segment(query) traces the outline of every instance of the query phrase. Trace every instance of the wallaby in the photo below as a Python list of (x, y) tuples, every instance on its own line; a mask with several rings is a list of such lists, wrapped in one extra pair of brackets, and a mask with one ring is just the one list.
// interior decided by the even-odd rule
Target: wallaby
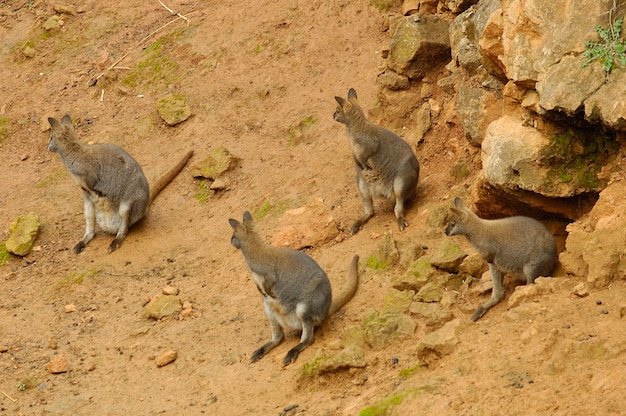
[(557, 263), (557, 249), (554, 237), (543, 224), (533, 218), (522, 216), (516, 216), (492, 220), (483, 219), (467, 208), (461, 198), (456, 197), (454, 201), (454, 206), (450, 208), (452, 212), (452, 216), (445, 230), (446, 235), (464, 235), (488, 263), (493, 285), (491, 298), (477, 309), (470, 319), (475, 322), (484, 315), (486, 311), (501, 301), (504, 296), (503, 275), (507, 273), (528, 284), (534, 283), (535, 279), (540, 276), (549, 276), (555, 268)]
[(358, 255), (353, 257), (347, 282), (342, 291), (336, 296), (332, 296), (330, 281), (321, 267), (306, 253), (292, 249), (272, 246), (264, 243), (257, 232), (250, 211), (245, 211), (242, 223), (234, 219), (228, 219), (234, 231), (230, 243), (241, 251), (263, 300), (265, 312), (269, 320), (272, 333), (271, 340), (256, 350), (251, 357), (252, 363), (258, 360), (283, 341), (285, 331), (292, 330), (301, 331), (301, 338), (299, 343), (289, 351), (283, 360), (283, 367), (296, 360), (300, 352), (314, 341), (314, 329), (351, 299), (357, 290), (358, 282)]
[(48, 118), (52, 131), (48, 149), (58, 154), (64, 164), (83, 191), (84, 209), (86, 228), (83, 239), (76, 244), (73, 250), (76, 254), (82, 252), (95, 235), (95, 221), (105, 232), (116, 235), (107, 251), (111, 252), (119, 248), (128, 231), (129, 227), (145, 217), (151, 202), (158, 194), (183, 168), (194, 152), (189, 150), (176, 165), (156, 180), (153, 184), (149, 184), (140, 166), (132, 156), (115, 144), (84, 144), (80, 142), (69, 115), (65, 115), (60, 122), (54, 118)]
[(373, 123), (368, 120), (358, 102), (356, 92), (352, 87), (348, 92), (348, 100), (335, 96), (338, 105), (333, 117), (338, 122), (345, 124), (352, 146), (358, 187), (361, 195), (365, 214), (353, 224), (350, 230), (352, 234), (356, 234), (374, 214), (372, 197), (383, 197), (395, 203), (394, 211), (400, 231), (404, 230), (408, 225), (405, 216), (405, 205), (415, 196), (419, 175), (419, 163), (410, 146), (396, 134), (389, 130)]

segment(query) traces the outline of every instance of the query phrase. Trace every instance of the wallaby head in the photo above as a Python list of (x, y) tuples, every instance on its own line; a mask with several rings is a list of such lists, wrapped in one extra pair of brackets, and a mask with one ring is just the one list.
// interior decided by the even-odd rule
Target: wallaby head
[(358, 102), (356, 91), (352, 88), (350, 88), (348, 94), (348, 98), (347, 100), (341, 97), (335, 96), (335, 100), (337, 101), (338, 105), (333, 115), (334, 120), (350, 127), (353, 121), (360, 120), (365, 118), (363, 111)]
[(242, 249), (242, 245), (249, 241), (251, 237), (256, 237), (257, 233), (254, 225), (252, 216), (250, 212), (246, 211), (243, 216), (243, 220), (244, 221), (240, 222), (234, 219), (229, 219), (229, 223), (233, 229), (233, 233), (231, 239), (231, 243), (234, 247), (238, 249)]
[(445, 230), (445, 234), (449, 236), (456, 235), (462, 235), (466, 234), (467, 230), (467, 224), (475, 215), (474, 213), (465, 207), (464, 203), (461, 198), (457, 197), (454, 201), (454, 206), (450, 208), (452, 215)]
[(48, 118), (51, 128), (51, 134), (48, 149), (53, 152), (62, 153), (68, 146), (79, 145), (77, 136), (73, 126), (72, 121), (69, 115), (64, 115), (60, 122), (54, 118)]

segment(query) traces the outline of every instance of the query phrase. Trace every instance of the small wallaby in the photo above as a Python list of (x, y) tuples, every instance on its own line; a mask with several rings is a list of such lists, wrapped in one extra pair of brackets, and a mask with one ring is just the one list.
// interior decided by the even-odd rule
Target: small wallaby
[(314, 341), (314, 329), (351, 299), (357, 290), (358, 282), (358, 256), (354, 255), (350, 268), (348, 280), (344, 288), (337, 296), (333, 296), (329, 279), (321, 267), (306, 253), (292, 249), (272, 246), (264, 243), (256, 230), (250, 212), (246, 211), (243, 216), (243, 223), (233, 219), (228, 220), (234, 231), (230, 242), (235, 248), (240, 249), (251, 272), (252, 276), (263, 299), (264, 309), (270, 323), (272, 334), (271, 340), (256, 350), (251, 357), (252, 362), (259, 360), (268, 352), (281, 343), (284, 337), (284, 332), (290, 330), (301, 331), (301, 338), (299, 343), (289, 351), (283, 360), (283, 367), (296, 360), (300, 352)]
[(350, 230), (352, 234), (356, 234), (374, 214), (372, 197), (383, 197), (395, 203), (394, 211), (400, 231), (404, 230), (408, 225), (404, 215), (406, 204), (415, 196), (420, 167), (417, 159), (410, 146), (396, 134), (389, 130), (373, 123), (368, 120), (358, 102), (356, 92), (352, 87), (348, 92), (348, 100), (335, 96), (338, 105), (333, 117), (338, 122), (345, 124), (352, 146), (358, 187), (361, 195), (365, 214), (353, 224)]
[(450, 208), (452, 212), (452, 216), (445, 230), (446, 235), (464, 235), (488, 263), (493, 285), (491, 298), (477, 309), (470, 319), (475, 322), (484, 315), (486, 311), (501, 301), (504, 296), (503, 275), (507, 273), (527, 284), (533, 283), (538, 276), (549, 276), (555, 268), (557, 263), (557, 249), (554, 237), (545, 226), (533, 218), (522, 216), (516, 216), (492, 220), (482, 219), (466, 207), (461, 199), (457, 197), (454, 201), (454, 206)]
[(48, 149), (57, 153), (66, 167), (83, 191), (84, 211), (86, 227), (83, 239), (76, 244), (73, 250), (76, 254), (82, 252), (95, 235), (95, 221), (105, 232), (116, 235), (107, 251), (111, 252), (119, 248), (128, 231), (129, 227), (145, 217), (151, 202), (158, 194), (183, 168), (194, 152), (189, 150), (176, 165), (156, 180), (150, 186), (141, 168), (134, 158), (119, 146), (112, 144), (83, 144), (79, 140), (69, 115), (65, 115), (60, 122), (54, 118), (48, 118), (52, 131)]

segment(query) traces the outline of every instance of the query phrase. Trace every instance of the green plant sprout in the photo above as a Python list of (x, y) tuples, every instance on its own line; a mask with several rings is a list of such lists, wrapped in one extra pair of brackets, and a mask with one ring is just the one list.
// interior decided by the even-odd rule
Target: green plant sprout
[(582, 53), (587, 59), (583, 62), (582, 67), (585, 67), (595, 60), (599, 60), (603, 65), (604, 70), (607, 74), (617, 67), (617, 62), (623, 66), (626, 66), (626, 43), (620, 39), (623, 21), (623, 16), (612, 23), (614, 24), (606, 29), (601, 27), (600, 25), (596, 25), (595, 29), (601, 39), (600, 42), (585, 41), (585, 45), (587, 49)]

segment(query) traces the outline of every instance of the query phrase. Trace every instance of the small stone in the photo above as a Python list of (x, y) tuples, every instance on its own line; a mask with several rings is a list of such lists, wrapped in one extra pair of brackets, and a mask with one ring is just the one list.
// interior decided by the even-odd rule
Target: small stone
[(155, 364), (156, 362), (157, 367), (162, 367), (166, 365), (171, 363), (177, 359), (177, 351), (175, 350), (165, 350), (158, 354), (155, 359)]
[(8, 251), (18, 256), (25, 256), (32, 250), (34, 241), (37, 237), (40, 227), (40, 223), (38, 215), (32, 212), (30, 213), (18, 216), (10, 225), (10, 235), (5, 244)]
[(58, 4), (53, 6), (53, 8), (55, 12), (61, 14), (72, 15), (72, 16), (77, 14), (77, 11), (73, 6), (69, 5), (62, 5)]
[(55, 374), (66, 373), (69, 369), (69, 365), (66, 358), (62, 354), (58, 354), (51, 359), (47, 366), (48, 372)]
[(580, 283), (573, 288), (572, 293), (574, 295), (580, 298), (583, 298), (589, 295), (589, 292), (587, 288), (585, 283), (583, 282), (584, 283)]
[(216, 191), (227, 190), (230, 186), (230, 182), (222, 178), (216, 178), (211, 184), (209, 188), (210, 189), (214, 191)]
[(0, 345), (0, 353), (5, 353), (10, 349), (6, 346), (2, 345), (1, 347)]
[(178, 124), (188, 119), (192, 114), (191, 109), (182, 96), (175, 94), (169, 94), (158, 99), (157, 109), (161, 117), (168, 125), (173, 126)]
[(179, 291), (179, 289), (170, 285), (167, 285), (169, 286), (165, 286), (162, 290), (162, 293), (165, 295), (169, 295), (173, 296), (178, 295)]
[(164, 295), (158, 294), (144, 307), (144, 318), (159, 320), (166, 316), (176, 313), (179, 313), (182, 309), (182, 304), (179, 297), (171, 295)]
[(50, 349), (55, 350), (57, 349), (57, 341), (54, 339), (50, 339), (48, 345)]
[(73, 304), (69, 304), (64, 306), (66, 307), (64, 308), (66, 313), (72, 313), (77, 311), (77, 307)]
[(33, 58), (35, 57), (37, 53), (35, 49), (29, 46), (27, 46), (23, 48), (22, 53), (26, 58)]
[(597, 300), (596, 303), (596, 305), (602, 305), (602, 301), (601, 300)]
[(603, 314), (609, 314), (609, 311), (605, 309), (600, 312)]

